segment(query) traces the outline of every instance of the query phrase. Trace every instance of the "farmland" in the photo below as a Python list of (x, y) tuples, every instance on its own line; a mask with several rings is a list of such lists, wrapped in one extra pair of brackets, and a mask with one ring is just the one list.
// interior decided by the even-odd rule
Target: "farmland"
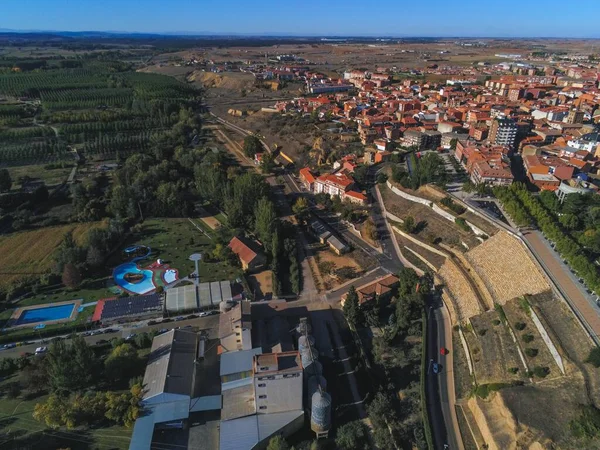
[(152, 139), (157, 139), (177, 122), (180, 106), (193, 106), (198, 102), (200, 91), (171, 77), (155, 74), (132, 72), (126, 64), (111, 64), (89, 63), (84, 67), (64, 69), (54, 69), (38, 72), (0, 74), (0, 94), (9, 100), (0, 105), (0, 156), (3, 162), (13, 165), (19, 165), (73, 159), (68, 150), (74, 148), (81, 151), (84, 157), (94, 159), (103, 159), (147, 149)]
[(88, 231), (93, 228), (102, 226), (101, 222), (90, 222), (92, 223), (67, 225), (20, 232), (0, 237), (0, 252), (3, 261), (2, 269), (5, 273), (0, 280), (0, 288), (5, 287), (18, 280), (47, 272), (51, 269), (53, 261), (53, 254), (67, 232), (72, 232), (75, 240), (78, 244), (84, 244)]

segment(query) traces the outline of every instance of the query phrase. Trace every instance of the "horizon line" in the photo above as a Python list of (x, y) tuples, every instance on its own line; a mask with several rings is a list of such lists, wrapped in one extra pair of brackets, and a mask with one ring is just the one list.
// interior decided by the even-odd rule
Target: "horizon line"
[(247, 37), (282, 38), (315, 38), (356, 39), (416, 39), (420, 38), (439, 39), (533, 39), (600, 40), (600, 36), (596, 37), (590, 36), (528, 36), (495, 36), (475, 35), (471, 36), (467, 35), (438, 35), (362, 34), (301, 33), (277, 32), (245, 32), (247, 33), (233, 32), (197, 31), (127, 31), (105, 30), (52, 30), (30, 29), (20, 29), (0, 28), (0, 34), (16, 33), (20, 34), (71, 33), (83, 34), (88, 33), (97, 33), (119, 35), (148, 35), (178, 37)]

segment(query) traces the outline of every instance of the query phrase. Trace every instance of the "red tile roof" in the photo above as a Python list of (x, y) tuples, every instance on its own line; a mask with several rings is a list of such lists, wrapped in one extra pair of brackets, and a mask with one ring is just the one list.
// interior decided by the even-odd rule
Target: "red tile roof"
[(234, 237), (230, 242), (228, 246), (240, 259), (240, 260), (246, 264), (250, 264), (254, 258), (258, 255), (238, 238)]

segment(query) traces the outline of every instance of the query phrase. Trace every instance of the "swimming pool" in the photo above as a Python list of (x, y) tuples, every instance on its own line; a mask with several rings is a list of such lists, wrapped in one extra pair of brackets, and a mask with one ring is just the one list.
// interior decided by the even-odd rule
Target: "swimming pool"
[[(141, 295), (148, 293), (156, 289), (156, 287), (152, 280), (154, 271), (146, 269), (140, 269), (135, 262), (129, 262), (119, 265), (114, 269), (113, 276), (116, 284), (120, 287), (130, 292)], [(127, 273), (134, 274), (139, 274), (143, 277), (140, 281), (133, 283), (126, 280), (125, 277)]]
[(72, 314), (76, 303), (71, 303), (55, 306), (50, 306), (24, 310), (20, 315), (15, 325), (21, 325), (40, 322), (55, 321), (69, 319)]

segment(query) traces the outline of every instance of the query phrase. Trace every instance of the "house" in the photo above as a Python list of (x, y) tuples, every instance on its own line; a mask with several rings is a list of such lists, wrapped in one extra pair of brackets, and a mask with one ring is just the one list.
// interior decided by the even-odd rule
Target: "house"
[(306, 189), (307, 191), (312, 192), (313, 192), (314, 188), (315, 178), (311, 171), (308, 167), (305, 167), (299, 170), (299, 177), (302, 184)]
[[(399, 284), (399, 279), (396, 275), (391, 275), (384, 276), (368, 284), (361, 286), (356, 289), (360, 304), (373, 300), (377, 297), (382, 298), (389, 298), (392, 294), (395, 288), (397, 288)], [(342, 297), (341, 301), (342, 307), (345, 302), (347, 294)]]
[(262, 269), (266, 263), (266, 258), (260, 249), (258, 244), (256, 242), (252, 242), (245, 238), (233, 237), (228, 246), (239, 258), (244, 270), (255, 271)]

